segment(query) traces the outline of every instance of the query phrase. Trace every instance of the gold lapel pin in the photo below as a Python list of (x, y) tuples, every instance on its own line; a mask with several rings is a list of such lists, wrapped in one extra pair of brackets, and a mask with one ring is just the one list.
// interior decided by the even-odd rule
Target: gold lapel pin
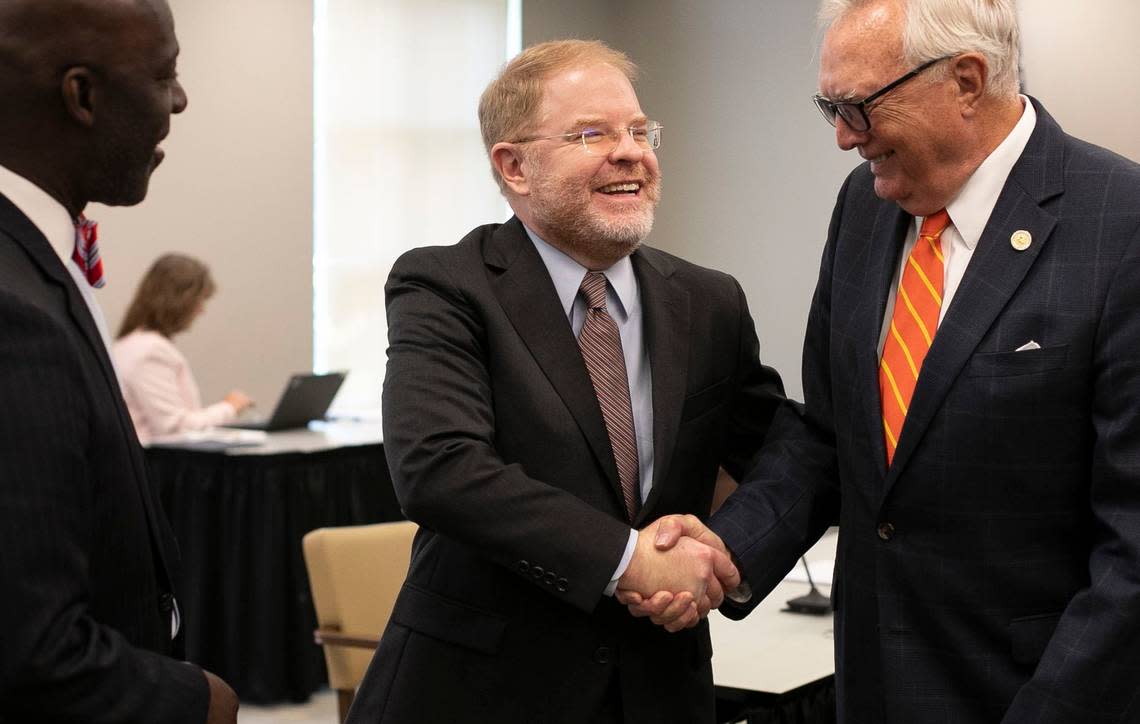
[(1025, 251), (1031, 246), (1032, 240), (1031, 234), (1025, 230), (1018, 230), (1011, 235), (1010, 240), (1011, 246), (1018, 251)]

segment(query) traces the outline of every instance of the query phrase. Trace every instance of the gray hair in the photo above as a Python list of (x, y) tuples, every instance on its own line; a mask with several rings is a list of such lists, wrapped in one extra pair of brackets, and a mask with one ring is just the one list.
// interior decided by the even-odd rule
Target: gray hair
[[(906, 16), (903, 38), (903, 64), (913, 66), (942, 57), (975, 51), (985, 57), (989, 68), (986, 94), (996, 97), (1011, 97), (1020, 91), (1019, 69), (1020, 37), (1015, 0), (901, 0)], [(821, 25), (825, 30), (849, 11), (867, 5), (875, 0), (822, 0), (818, 16)]]

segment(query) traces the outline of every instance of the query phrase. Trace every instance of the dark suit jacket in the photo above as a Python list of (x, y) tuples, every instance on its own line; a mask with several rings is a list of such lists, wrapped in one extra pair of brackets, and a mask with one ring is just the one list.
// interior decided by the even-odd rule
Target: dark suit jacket
[[(875, 196), (868, 166), (856, 168), (843, 187), (833, 217), (807, 329), (804, 358), (805, 414), (780, 413), (758, 467), (712, 523), (744, 565), (745, 579), (766, 591), (838, 514), (840, 529), (834, 592), (840, 720), (870, 724), (1140, 722), (1140, 224), (1140, 167), (1122, 158), (1068, 136), (1037, 103), (1037, 126), (1023, 154), (1013, 169), (925, 361), (893, 464), (886, 470), (877, 375), (877, 345), (891, 280), (911, 216)], [(1015, 251), (1009, 237), (1020, 229), (1032, 233), (1031, 247)], [(1041, 349), (1015, 352), (1032, 339)]]
[(148, 485), (141, 452), (103, 344), (87, 308), (69, 274), (43, 235), (5, 198), (0, 196), (0, 583), (0, 721), (5, 724), (63, 722), (94, 724), (167, 722), (197, 724), (205, 721), (209, 690), (200, 669), (167, 657), (170, 650), (171, 573), (176, 556), (173, 538)]
[[(410, 573), (349, 718), (350, 722), (564, 722), (593, 722), (610, 686), (618, 688), (629, 722), (710, 722), (714, 719), (708, 625), (673, 635), (635, 618), (603, 593), (629, 539), (617, 473), (598, 404), (575, 339), (548, 272), (517, 218), (507, 224), (478, 227), (455, 246), (417, 249), (396, 262), (387, 286), (390, 347), (383, 402), (385, 447), (399, 500), (408, 516), (423, 526), (414, 543)], [(758, 361), (758, 344), (742, 290), (732, 277), (692, 265), (658, 250), (642, 248), (631, 257), (641, 291), (653, 389), (655, 481), (637, 522), (641, 526), (668, 512), (708, 513), (718, 464), (738, 474), (760, 443), (782, 391), (777, 375)]]

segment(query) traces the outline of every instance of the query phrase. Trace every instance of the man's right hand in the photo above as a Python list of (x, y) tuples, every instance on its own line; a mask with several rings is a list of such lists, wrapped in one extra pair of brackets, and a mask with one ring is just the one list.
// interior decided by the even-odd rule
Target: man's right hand
[(223, 680), (211, 672), (203, 670), (209, 689), (209, 705), (206, 724), (236, 724), (239, 701), (233, 689)]
[[(618, 583), (618, 599), (628, 604), (627, 596), (640, 603), (643, 598), (653, 602), (641, 608), (653, 610), (639, 615), (650, 615), (652, 620), (672, 632), (693, 626), (713, 608), (720, 606), (725, 592), (739, 585), (739, 575), (719, 538), (705, 528), (695, 516), (671, 516), (652, 523), (640, 532), (632, 560)], [(638, 607), (630, 606), (631, 612), (638, 616)]]
[[(673, 632), (696, 625), (711, 609), (720, 606), (725, 592), (735, 589), (740, 583), (740, 577), (723, 542), (694, 515), (672, 515), (663, 517), (641, 531), (638, 542), (639, 548), (643, 541), (652, 538), (654, 547), (658, 552), (669, 552), (676, 547), (684, 550), (697, 543), (718, 554), (713, 556), (715, 581), (707, 589), (704, 597), (674, 588), (663, 588), (653, 592), (639, 591), (619, 581), (616, 598), (627, 607), (633, 616), (649, 617), (652, 622)], [(634, 561), (638, 557), (635, 550)]]

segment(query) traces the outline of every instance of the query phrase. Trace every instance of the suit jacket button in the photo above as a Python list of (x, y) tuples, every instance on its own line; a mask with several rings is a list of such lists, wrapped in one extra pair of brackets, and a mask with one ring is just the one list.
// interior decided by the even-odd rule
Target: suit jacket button
[(556, 574), (552, 571), (547, 571), (544, 578), (544, 583), (549, 586), (553, 586), (555, 584), (557, 579)]
[(537, 580), (541, 580), (545, 574), (545, 570), (540, 566), (535, 565), (531, 567), (531, 574), (533, 578)]
[(530, 569), (530, 564), (525, 560), (521, 560), (516, 563), (516, 568), (518, 572), (524, 575), (528, 573)]
[(558, 591), (564, 593), (568, 590), (568, 580), (564, 578), (559, 578), (556, 583), (555, 586)]
[(894, 535), (895, 529), (892, 523), (883, 522), (885, 523), (880, 523), (877, 529), (877, 533), (879, 538), (884, 541), (890, 541)]
[(599, 664), (608, 664), (611, 659), (611, 652), (609, 648), (605, 646), (600, 646), (595, 651), (593, 657), (594, 661)]

